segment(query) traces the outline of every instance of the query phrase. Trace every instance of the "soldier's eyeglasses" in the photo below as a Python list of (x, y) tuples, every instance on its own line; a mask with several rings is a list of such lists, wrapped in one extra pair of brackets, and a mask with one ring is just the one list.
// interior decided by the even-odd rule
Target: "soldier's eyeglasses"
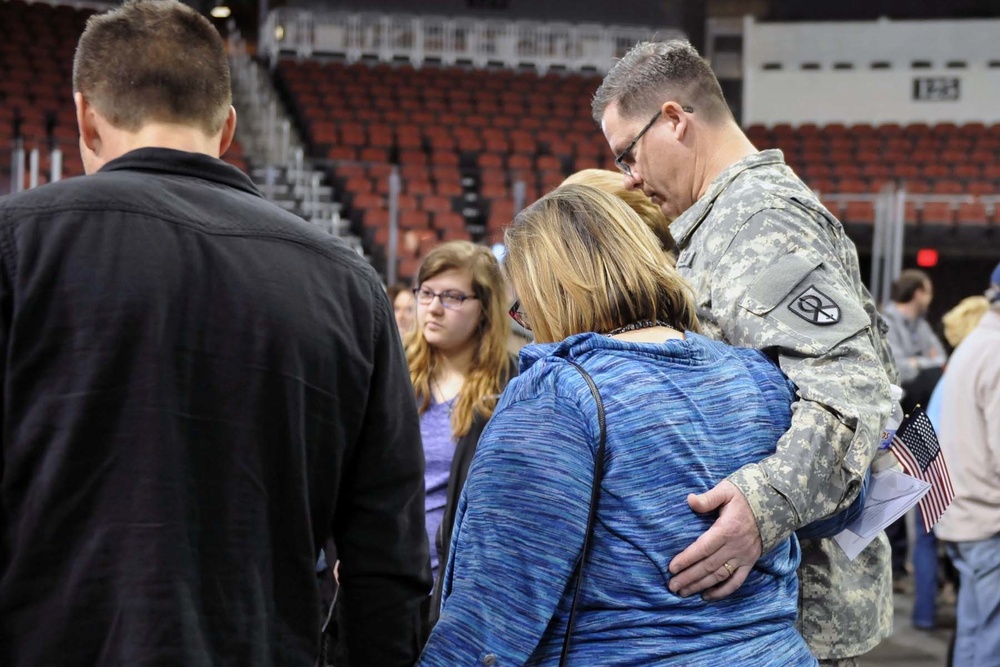
[[(663, 110), (657, 112), (626, 147), (623, 151), (616, 156), (614, 161), (619, 170), (628, 177), (632, 177), (631, 164), (634, 163), (634, 158), (631, 154), (633, 150), (643, 136), (655, 123), (661, 116)], [(688, 113), (692, 113), (694, 111), (693, 107), (687, 106), (681, 106), (682, 110)]]

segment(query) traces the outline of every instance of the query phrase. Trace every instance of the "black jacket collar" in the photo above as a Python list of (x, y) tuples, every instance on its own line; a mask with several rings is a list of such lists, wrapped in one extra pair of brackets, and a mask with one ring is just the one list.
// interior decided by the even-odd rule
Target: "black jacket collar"
[(252, 180), (243, 172), (219, 159), (204, 154), (157, 147), (146, 147), (133, 150), (107, 163), (99, 171), (106, 172), (123, 170), (159, 172), (192, 177), (212, 181), (262, 197)]

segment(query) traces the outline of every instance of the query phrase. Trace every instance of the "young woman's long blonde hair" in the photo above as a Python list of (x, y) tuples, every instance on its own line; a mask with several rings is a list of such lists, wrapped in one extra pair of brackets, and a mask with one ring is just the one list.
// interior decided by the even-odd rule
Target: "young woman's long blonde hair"
[[(429, 252), (421, 264), (416, 281), (418, 288), (425, 281), (451, 269), (468, 270), (472, 277), (472, 289), (480, 308), (480, 320), (476, 334), (476, 345), (471, 364), (455, 403), (451, 421), (453, 435), (458, 438), (469, 432), (476, 414), (488, 419), (492, 414), (502, 388), (509, 379), (511, 358), (507, 351), (510, 324), (506, 306), (507, 297), (504, 279), (497, 261), (490, 249), (467, 241), (453, 241), (440, 245)], [(406, 338), (406, 355), (420, 414), (429, 408), (431, 400), (431, 380), (435, 371), (438, 353), (427, 341), (419, 327)]]
[(661, 321), (680, 331), (700, 331), (690, 289), (667, 259), (659, 241), (634, 211), (619, 198), (593, 187), (582, 185), (563, 185), (517, 215), (505, 234), (506, 252), (504, 267), (517, 292), (537, 342), (555, 342), (582, 331), (604, 333), (641, 320)]

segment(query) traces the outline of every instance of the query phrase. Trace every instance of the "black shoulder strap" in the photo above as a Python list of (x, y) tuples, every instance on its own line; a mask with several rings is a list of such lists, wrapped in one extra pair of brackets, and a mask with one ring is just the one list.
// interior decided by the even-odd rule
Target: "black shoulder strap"
[(564, 667), (567, 663), (571, 635), (573, 629), (585, 562), (589, 551), (599, 497), (600, 487), (603, 480), (606, 437), (606, 427), (604, 407), (597, 386), (589, 373), (578, 364), (572, 361), (568, 361), (581, 375), (588, 385), (597, 405), (597, 412), (600, 431), (599, 445), (595, 459), (592, 493), (584, 542), (580, 558), (574, 570), (575, 586), (559, 666)]

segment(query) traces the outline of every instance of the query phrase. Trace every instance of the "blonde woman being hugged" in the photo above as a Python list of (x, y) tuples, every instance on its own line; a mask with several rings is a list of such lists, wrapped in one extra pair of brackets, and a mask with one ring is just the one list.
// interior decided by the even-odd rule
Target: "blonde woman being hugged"
[[(714, 602), (670, 592), (668, 563), (713, 521), (713, 517), (694, 514), (687, 504), (688, 494), (705, 492), (740, 467), (769, 455), (788, 426), (796, 389), (771, 360), (758, 351), (736, 349), (700, 336), (690, 290), (664, 256), (660, 242), (622, 200), (588, 186), (563, 186), (520, 213), (507, 231), (504, 267), (519, 298), (510, 315), (534, 332), (537, 343), (520, 352), (521, 375), (510, 383), (481, 439), (456, 514), (451, 552), (439, 578), (444, 595), (441, 616), (421, 658), (420, 667), (452, 667), (456, 665), (553, 666), (630, 665), (634, 667), (745, 665), (764, 667), (810, 667), (817, 664), (796, 628), (798, 544), (794, 537), (781, 542), (750, 569), (738, 595)], [(741, 568), (719, 561), (711, 581), (724, 583)], [(592, 525), (588, 519), (598, 459), (602, 469)], [(602, 409), (573, 363), (586, 369), (602, 398)], [(577, 611), (572, 632), (567, 634), (571, 607)], [(588, 556), (580, 563), (589, 534)], [(569, 634), (566, 662), (561, 658)]]
[[(432, 567), (436, 579), (440, 563), (447, 561), (455, 510), (479, 437), (509, 379), (517, 373), (516, 363), (506, 350), (511, 323), (507, 315), (505, 283), (496, 259), (488, 248), (465, 241), (454, 241), (439, 246), (427, 254), (419, 270), (414, 291), (416, 299), (416, 332), (408, 341), (406, 353), (421, 420), (421, 431), (426, 461), (426, 522), (431, 548)], [(432, 622), (437, 617), (440, 588), (436, 582), (430, 613)]]

